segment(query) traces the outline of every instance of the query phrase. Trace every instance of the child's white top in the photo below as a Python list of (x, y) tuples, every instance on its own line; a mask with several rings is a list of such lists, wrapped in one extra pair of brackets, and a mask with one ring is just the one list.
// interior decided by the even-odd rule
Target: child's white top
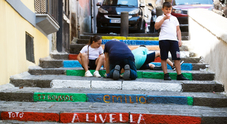
[[(178, 41), (177, 36), (177, 27), (179, 24), (179, 23), (176, 17), (171, 15), (170, 14), (170, 19), (166, 19), (161, 26), (161, 30), (159, 36), (159, 40), (174, 40)], [(157, 17), (156, 22), (158, 22), (163, 18), (164, 18), (165, 15), (164, 14), (160, 16), (158, 16), (158, 19)]]
[[(92, 48), (90, 45), (89, 47), (89, 60), (94, 60), (98, 58), (100, 54), (104, 53), (103, 52), (103, 50), (101, 46), (98, 48)], [(87, 53), (88, 51), (88, 45), (85, 46), (81, 49), (80, 53)]]

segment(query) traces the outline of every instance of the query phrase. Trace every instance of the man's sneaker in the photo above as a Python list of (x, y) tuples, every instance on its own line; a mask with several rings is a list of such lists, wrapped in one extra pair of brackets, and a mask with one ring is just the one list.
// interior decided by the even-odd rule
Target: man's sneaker
[(94, 76), (100, 78), (101, 76), (98, 71), (95, 71), (93, 74)]
[(173, 71), (176, 71), (176, 69), (174, 65), (171, 67)]
[(164, 80), (171, 80), (170, 76), (169, 78), (169, 73), (165, 73), (167, 74), (164, 74)]
[(93, 76), (89, 70), (85, 72), (85, 77), (92, 77)]
[(120, 66), (118, 65), (116, 65), (114, 69), (113, 75), (113, 79), (116, 80), (118, 80), (120, 75)]
[(124, 66), (124, 69), (125, 71), (123, 75), (123, 79), (128, 80), (130, 79), (130, 66), (128, 64)]
[[(173, 71), (177, 71), (176, 70), (174, 63), (172, 67), (171, 67)], [(183, 59), (180, 63), (181, 66), (184, 62)]]
[(177, 80), (190, 80), (188, 79), (181, 74), (179, 75), (177, 75)]

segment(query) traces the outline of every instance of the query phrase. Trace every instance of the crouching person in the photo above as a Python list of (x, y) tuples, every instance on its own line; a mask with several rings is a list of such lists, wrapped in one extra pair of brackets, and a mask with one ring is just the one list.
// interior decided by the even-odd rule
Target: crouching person
[(95, 70), (95, 72), (93, 73), (95, 77), (101, 77), (101, 74), (100, 76), (99, 71), (102, 65), (104, 65), (104, 59), (103, 50), (101, 46), (102, 41), (100, 37), (98, 36), (93, 36), (95, 37), (91, 37), (89, 43), (81, 49), (80, 53), (79, 53), (77, 58), (80, 64), (81, 64), (85, 71), (85, 77), (89, 77), (93, 76), (89, 70), (90, 69)]
[(123, 79), (128, 80), (135, 80), (137, 77), (137, 71), (136, 69), (134, 57), (131, 51), (126, 44), (117, 40), (110, 40), (112, 41), (108, 41), (105, 45), (104, 53), (105, 55), (106, 65), (105, 63), (106, 69), (106, 77), (109, 77), (115, 79), (113, 80), (118, 80), (120, 76), (121, 72), (121, 69), (124, 69)]

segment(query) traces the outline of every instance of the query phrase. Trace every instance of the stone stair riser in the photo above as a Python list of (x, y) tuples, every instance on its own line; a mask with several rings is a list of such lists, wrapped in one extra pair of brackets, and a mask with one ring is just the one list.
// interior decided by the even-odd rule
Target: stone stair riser
[(202, 96), (167, 96), (157, 95), (135, 94), (124, 94), (102, 93), (98, 93), (100, 94), (92, 93), (81, 93), (51, 92), (38, 92), (24, 93), (0, 92), (0, 94), (5, 96), (0, 96), (0, 100), (9, 101), (13, 101), (34, 102), (85, 102), (106, 103), (118, 103), (139, 104), (169, 104), (199, 106), (220, 107), (227, 107), (227, 99), (225, 98), (220, 97), (208, 98), (206, 96), (200, 97)]
[[(59, 60), (47, 61), (43, 60), (45, 61), (40, 61), (40, 66), (44, 68), (58, 68), (62, 67), (67, 68), (82, 68), (82, 66), (79, 62), (78, 60)], [(183, 63), (181, 66), (181, 70), (185, 70), (189, 71), (194, 70), (198, 70), (207, 68), (207, 64), (203, 64), (189, 63)], [(159, 62), (153, 62), (151, 63), (155, 65), (156, 66), (161, 66), (161, 63)], [(172, 69), (170, 65), (167, 64), (167, 69)], [(155, 61), (159, 61), (159, 57), (158, 59), (157, 57)]]
[(194, 124), (201, 124), (203, 119), (202, 120), (203, 117), (184, 116), (172, 115), (168, 115), (150, 114), (130, 113), (117, 113), (119, 112), (111, 113), (92, 113), (88, 112), (82, 113), (52, 113), (32, 112), (21, 112), (23, 111), (17, 112), (7, 111), (3, 111), (2, 113), (1, 111), (1, 116), (2, 120), (10, 120), (27, 121), (31, 121), (42, 122), (47, 121), (51, 122), (70, 123), (133, 123), (131, 124), (137, 123), (139, 124), (152, 123), (156, 124), (161, 123), (176, 124), (174, 123)]
[[(33, 75), (59, 75), (76, 76), (84, 76), (84, 70), (77, 70), (79, 69), (73, 70), (55, 69), (46, 69), (48, 70), (43, 69), (39, 70), (38, 69), (32, 70), (34, 69), (29, 69), (29, 73)], [(190, 80), (204, 80), (208, 81), (210, 80), (214, 80), (215, 73), (204, 73), (203, 72), (199, 73), (186, 73), (182, 72), (182, 74)], [(141, 78), (158, 79), (163, 79), (164, 75), (164, 73), (162, 72), (147, 72), (137, 71), (137, 78)], [(178, 73), (173, 73), (169, 72), (170, 76), (173, 79), (171, 80), (176, 80), (177, 74)], [(103, 78), (106, 72), (105, 71), (105, 70), (99, 70), (100, 75), (101, 75)], [(95, 70), (90, 70), (92, 74)]]
[(189, 105), (193, 105), (193, 97), (177, 96), (155, 96), (139, 94), (133, 95), (135, 94), (94, 94), (86, 93), (88, 94), (69, 93), (47, 93), (35, 92), (33, 97), (35, 102), (39, 101), (56, 102), (93, 102), (112, 103), (126, 103), (153, 104), (170, 104)]
[[(51, 56), (53, 59), (57, 59), (72, 60), (77, 60), (77, 55), (79, 54), (51, 54)], [(184, 61), (184, 63), (199, 63), (199, 62), (201, 58), (181, 58), (182, 61)], [(154, 62), (161, 62), (161, 61), (160, 57), (157, 57)], [(171, 58), (168, 59), (173, 60)], [(132, 49), (134, 49), (133, 47)]]
[[(10, 83), (17, 87), (30, 87), (51, 88), (67, 88), (88, 89), (105, 89), (126, 90), (133, 90), (154, 91), (161, 91), (182, 92), (222, 92), (224, 91), (224, 87), (220, 84), (212, 83), (209, 84), (205, 83), (206, 84), (187, 83), (181, 82), (183, 83), (172, 83), (168, 82), (164, 83), (153, 82), (149, 82), (119, 81), (105, 81), (85, 80), (53, 80), (44, 80), (46, 79), (40, 80), (36, 80), (26, 79), (28, 80), (20, 79), (11, 79)], [(2, 98), (4, 98), (3, 95)]]

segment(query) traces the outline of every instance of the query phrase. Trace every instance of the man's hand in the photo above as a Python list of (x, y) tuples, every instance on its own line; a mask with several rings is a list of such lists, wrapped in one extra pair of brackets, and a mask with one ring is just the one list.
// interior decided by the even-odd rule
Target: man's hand
[(182, 41), (180, 39), (178, 42), (179, 47), (183, 46), (182, 45)]

